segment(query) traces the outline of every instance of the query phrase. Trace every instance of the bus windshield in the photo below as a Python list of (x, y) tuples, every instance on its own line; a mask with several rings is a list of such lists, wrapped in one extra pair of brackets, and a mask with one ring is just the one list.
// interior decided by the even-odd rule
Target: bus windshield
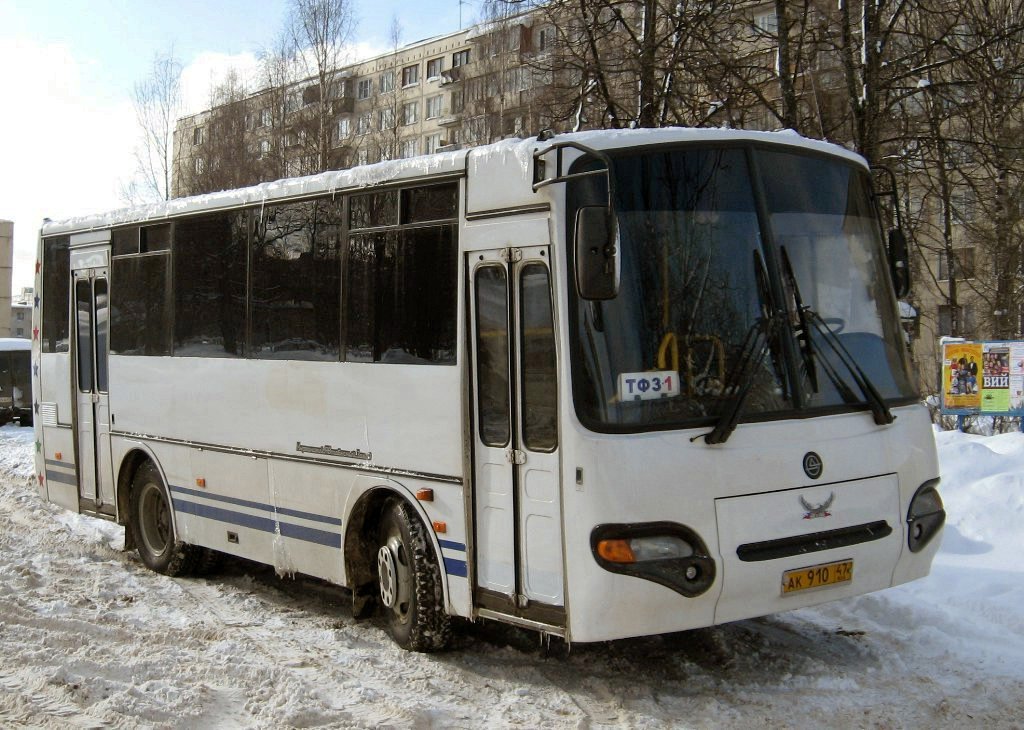
[[(743, 418), (791, 418), (797, 410), (865, 408), (866, 398), (852, 369), (858, 369), (886, 401), (917, 398), (908, 375), (906, 356), (867, 173), (850, 163), (786, 148), (704, 146), (612, 155), (613, 200), (619, 233), (620, 285), (615, 299), (588, 302), (573, 296), (570, 327), (574, 365), (573, 390), (577, 413), (584, 424), (598, 431), (628, 431), (702, 425), (720, 417), (736, 396), (738, 375), (743, 377)], [(608, 199), (604, 178), (597, 176), (571, 181), (569, 190), (570, 222), (577, 207)]]

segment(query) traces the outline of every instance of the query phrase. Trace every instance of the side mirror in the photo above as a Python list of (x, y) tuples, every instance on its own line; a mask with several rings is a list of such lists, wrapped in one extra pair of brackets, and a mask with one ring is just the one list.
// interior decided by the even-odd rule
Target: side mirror
[(603, 206), (587, 206), (579, 209), (576, 220), (575, 233), (575, 268), (577, 288), (580, 297), (586, 300), (608, 300), (617, 297), (619, 285), (619, 263), (617, 253), (617, 234), (614, 216), (608, 208)]
[(909, 294), (911, 283), (909, 251), (905, 235), (901, 229), (893, 228), (888, 231), (888, 253), (891, 276), (897, 298), (902, 298)]

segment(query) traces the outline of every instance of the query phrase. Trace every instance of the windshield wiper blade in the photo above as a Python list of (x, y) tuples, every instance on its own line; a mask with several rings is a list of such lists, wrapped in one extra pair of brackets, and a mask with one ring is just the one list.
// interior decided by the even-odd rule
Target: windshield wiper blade
[(711, 432), (693, 437), (691, 442), (703, 436), (706, 443), (711, 445), (723, 443), (729, 438), (737, 426), (743, 407), (754, 382), (753, 375), (763, 362), (770, 347), (771, 340), (777, 328), (777, 318), (759, 318), (748, 331), (738, 362), (722, 392), (732, 394), (732, 399)]
[(793, 309), (797, 319), (792, 324), (803, 364), (804, 372), (811, 385), (813, 392), (817, 393), (819, 389), (813, 344), (808, 319), (809, 308), (804, 306), (799, 288), (788, 253), (784, 245), (780, 247), (782, 271), (789, 295), (792, 299)]
[(895, 417), (870, 379), (854, 359), (835, 333), (818, 313), (808, 307), (806, 311), (809, 319), (825, 341), (847, 369), (870, 407), (876, 425), (887, 425), (895, 422)]
[(779, 314), (771, 296), (766, 267), (759, 251), (754, 251), (755, 280), (760, 301), (761, 314), (748, 330), (740, 350), (739, 358), (723, 388), (723, 394), (732, 394), (732, 399), (711, 432), (690, 438), (692, 442), (703, 436), (706, 443), (711, 445), (725, 443), (736, 428), (745, 402), (753, 385), (753, 375), (763, 362), (766, 355), (771, 348), (778, 326)]
[[(814, 353), (815, 347), (809, 325), (811, 323), (849, 371), (872, 411), (876, 425), (886, 425), (892, 423), (895, 419), (871, 380), (850, 354), (836, 334), (820, 315), (810, 307), (804, 305), (788, 253), (784, 245), (780, 249), (784, 275), (795, 307), (798, 328), (795, 332), (806, 371), (814, 392), (818, 392)], [(824, 357), (819, 359), (827, 375), (845, 402), (857, 402), (856, 396), (828, 359)]]

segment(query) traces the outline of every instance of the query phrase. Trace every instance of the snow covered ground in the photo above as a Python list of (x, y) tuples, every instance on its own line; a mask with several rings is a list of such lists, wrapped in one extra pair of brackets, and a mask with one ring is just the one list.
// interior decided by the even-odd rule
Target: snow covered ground
[(460, 627), (453, 652), (426, 657), (398, 650), (376, 624), (353, 622), (344, 591), (314, 581), (280, 579), (267, 569), (234, 560), (212, 579), (169, 579), (147, 571), (133, 554), (122, 553), (123, 531), (111, 523), (74, 515), (39, 500), (31, 487), (33, 439), (30, 429), (0, 428), (0, 725), (61, 728), (142, 727), (604, 727), (1022, 727), (1024, 718), (1024, 434), (983, 438), (938, 432), (948, 523), (944, 542), (931, 576), (923, 581), (841, 603), (693, 632), (565, 649), (540, 647), (535, 635), (494, 625)]

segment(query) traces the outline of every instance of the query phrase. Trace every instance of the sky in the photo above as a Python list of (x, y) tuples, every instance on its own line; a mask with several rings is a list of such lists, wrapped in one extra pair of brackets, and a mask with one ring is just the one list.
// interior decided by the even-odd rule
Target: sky
[[(125, 206), (122, 190), (135, 171), (134, 153), (139, 131), (131, 101), (134, 85), (148, 76), (155, 56), (171, 51), (183, 66), (182, 83), (186, 114), (204, 109), (210, 86), (233, 66), (244, 73), (254, 68), (261, 49), (271, 47), (284, 28), (289, 0), (0, 0), (0, 219), (15, 221), (13, 292), (32, 285), (38, 230), (44, 218), (58, 219), (101, 212)], [(471, 24), (478, 15), (478, 2), (453, 0), (351, 0), (358, 22), (352, 52), (362, 58), (389, 49), (392, 20), (398, 18), (402, 44), (460, 29)]]

